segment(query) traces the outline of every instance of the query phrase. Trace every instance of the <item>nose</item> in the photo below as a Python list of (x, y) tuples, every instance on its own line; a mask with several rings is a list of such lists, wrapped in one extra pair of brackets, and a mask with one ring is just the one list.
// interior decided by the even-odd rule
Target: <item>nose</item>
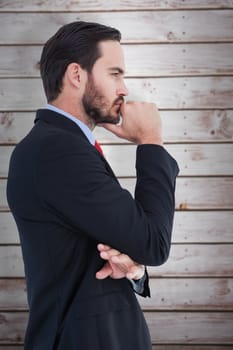
[(121, 85), (117, 90), (117, 95), (120, 96), (127, 96), (128, 94), (128, 90), (126, 86), (124, 80)]

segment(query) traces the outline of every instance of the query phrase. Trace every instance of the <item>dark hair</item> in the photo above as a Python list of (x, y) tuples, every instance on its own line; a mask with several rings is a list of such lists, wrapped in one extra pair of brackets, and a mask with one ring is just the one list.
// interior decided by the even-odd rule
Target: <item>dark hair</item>
[(61, 91), (62, 85), (62, 80), (68, 65), (73, 62), (79, 63), (81, 67), (90, 73), (95, 62), (101, 55), (101, 53), (98, 47), (98, 42), (106, 40), (110, 40), (121, 41), (121, 34), (117, 29), (96, 23), (78, 21), (63, 25), (45, 44), (42, 53), (40, 63), (40, 72), (48, 102), (55, 100)]

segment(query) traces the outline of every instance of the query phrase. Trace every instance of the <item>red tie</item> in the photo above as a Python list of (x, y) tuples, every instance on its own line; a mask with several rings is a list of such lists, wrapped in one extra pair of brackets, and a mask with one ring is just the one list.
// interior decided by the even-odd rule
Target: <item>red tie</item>
[(103, 151), (100, 145), (96, 140), (95, 143), (94, 147), (95, 145), (95, 147), (102, 156), (103, 156)]

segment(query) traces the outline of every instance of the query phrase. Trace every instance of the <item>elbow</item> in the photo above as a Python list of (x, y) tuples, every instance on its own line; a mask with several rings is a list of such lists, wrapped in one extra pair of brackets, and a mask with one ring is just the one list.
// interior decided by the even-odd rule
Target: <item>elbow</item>
[(153, 250), (149, 256), (149, 259), (145, 259), (147, 260), (146, 265), (151, 266), (158, 266), (162, 265), (168, 260), (170, 252), (170, 248), (165, 247), (161, 246), (162, 247), (157, 247), (154, 249)]
[[(150, 235), (146, 244), (143, 256), (141, 256), (141, 263), (146, 265), (149, 266), (159, 266), (164, 264), (168, 259), (170, 254), (171, 240), (171, 230), (170, 230), (162, 229), (164, 230), (157, 231)], [(142, 249), (141, 252), (142, 254)]]

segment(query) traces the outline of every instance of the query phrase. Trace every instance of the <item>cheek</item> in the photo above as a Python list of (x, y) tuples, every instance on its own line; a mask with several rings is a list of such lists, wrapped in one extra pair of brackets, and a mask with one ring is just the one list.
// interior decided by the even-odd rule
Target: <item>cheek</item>
[(103, 91), (105, 96), (111, 101), (116, 99), (117, 84), (115, 80), (111, 78), (110, 79), (106, 79), (105, 82), (102, 87), (102, 91)]

